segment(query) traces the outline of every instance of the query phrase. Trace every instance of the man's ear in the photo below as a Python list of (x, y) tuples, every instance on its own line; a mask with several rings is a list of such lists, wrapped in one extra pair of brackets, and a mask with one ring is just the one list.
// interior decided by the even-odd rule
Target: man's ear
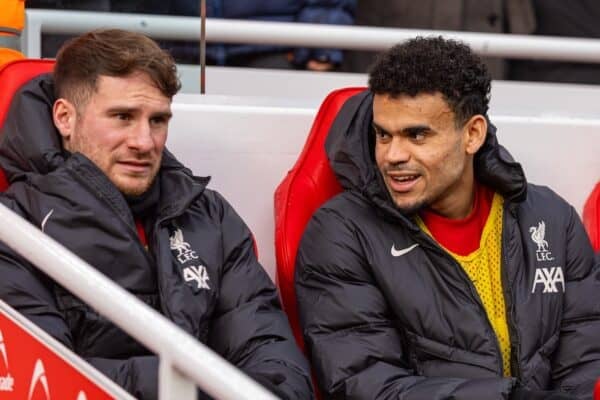
[(483, 144), (485, 140), (487, 132), (487, 122), (486, 118), (482, 115), (478, 114), (479, 115), (475, 115), (468, 120), (464, 126), (464, 133), (466, 138), (465, 147), (467, 154), (474, 155), (480, 148)]
[(53, 121), (62, 138), (64, 143), (68, 142), (74, 131), (76, 122), (77, 114), (75, 106), (70, 102), (63, 98), (58, 98), (53, 105)]

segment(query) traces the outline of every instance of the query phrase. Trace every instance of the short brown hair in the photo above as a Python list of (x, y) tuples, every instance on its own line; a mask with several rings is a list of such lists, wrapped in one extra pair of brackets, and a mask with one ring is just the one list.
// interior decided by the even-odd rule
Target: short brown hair
[(54, 71), (55, 93), (57, 98), (64, 98), (74, 103), (77, 108), (85, 105), (96, 88), (96, 83), (99, 76), (123, 77), (136, 72), (141, 72), (147, 74), (159, 90), (167, 97), (171, 99), (179, 90), (181, 86), (177, 73), (175, 63), (170, 54), (160, 48), (157, 43), (142, 34), (116, 29), (101, 29), (86, 33), (67, 42), (58, 52)]

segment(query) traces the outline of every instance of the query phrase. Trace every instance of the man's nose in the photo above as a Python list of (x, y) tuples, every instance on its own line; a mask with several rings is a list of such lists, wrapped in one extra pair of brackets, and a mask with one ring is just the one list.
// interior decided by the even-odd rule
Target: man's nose
[(409, 147), (406, 142), (406, 139), (402, 137), (396, 136), (392, 140), (388, 147), (386, 154), (387, 161), (392, 164), (405, 163), (410, 160), (410, 154)]
[(151, 150), (154, 146), (154, 142), (152, 139), (152, 131), (150, 126), (148, 122), (144, 121), (138, 123), (135, 127), (130, 133), (128, 137), (128, 146), (140, 152), (147, 152)]

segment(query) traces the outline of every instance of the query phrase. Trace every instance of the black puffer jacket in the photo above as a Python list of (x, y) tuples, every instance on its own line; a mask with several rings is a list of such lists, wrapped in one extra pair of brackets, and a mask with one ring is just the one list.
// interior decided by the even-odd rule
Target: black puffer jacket
[[(521, 168), (497, 142), (493, 125), (474, 162), (478, 181), (493, 188), (505, 198), (502, 252), (502, 275), (512, 349), (512, 378), (502, 378), (502, 361), (497, 340), (474, 286), (457, 262), (395, 208), (375, 165), (367, 133), (372, 119), (372, 96), (366, 91), (350, 99), (345, 105), (330, 131), (326, 146), (331, 164), (345, 191), (328, 202), (315, 213), (304, 234), (297, 257), (296, 284), (301, 323), (309, 352), (321, 389), (331, 399), (508, 399), (515, 385), (533, 389), (560, 389), (585, 399), (591, 399), (593, 382), (600, 376), (600, 268), (593, 268), (593, 254), (589, 241), (573, 208), (547, 188), (527, 184)], [(540, 251), (529, 230), (538, 227), (540, 222), (545, 222), (546, 251)], [(394, 256), (393, 248), (411, 250)]]
[[(166, 151), (159, 174), (160, 196), (156, 220), (148, 230), (149, 252), (141, 245), (129, 206), (119, 191), (91, 161), (77, 153), (65, 159), (49, 112), (52, 102), (51, 78), (46, 76), (35, 80), (26, 86), (15, 100), (2, 133), (0, 162), (12, 184), (0, 201), (47, 233), (110, 278), (247, 373), (292, 399), (307, 399), (312, 397), (307, 363), (296, 346), (285, 315), (281, 310), (275, 288), (256, 258), (251, 233), (229, 204), (217, 193), (205, 188), (208, 179), (195, 177)], [(145, 399), (156, 399), (158, 358), (84, 303), (57, 285), (5, 246), (0, 244), (0, 297), (137, 397)]]

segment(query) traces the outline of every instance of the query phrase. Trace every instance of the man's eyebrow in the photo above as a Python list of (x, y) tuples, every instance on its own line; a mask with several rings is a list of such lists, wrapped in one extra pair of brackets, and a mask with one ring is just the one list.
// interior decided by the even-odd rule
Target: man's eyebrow
[(387, 133), (387, 131), (376, 123), (375, 121), (372, 121), (371, 126), (372, 124), (372, 126), (375, 130)]
[[(139, 109), (135, 107), (121, 106), (115, 106), (107, 109), (107, 114), (121, 114), (119, 113), (127, 114), (131, 114), (135, 113), (139, 111)], [(154, 118), (158, 117), (170, 119), (173, 115), (171, 111), (167, 110), (163, 111), (158, 111), (150, 115)]]
[[(412, 125), (414, 126), (409, 126), (402, 129), (400, 132), (406, 135), (413, 135), (424, 132), (434, 130), (428, 125)], [(372, 127), (376, 130), (381, 132), (388, 133), (388, 131), (380, 126), (372, 120)]]
[(130, 114), (135, 112), (139, 110), (134, 107), (120, 106), (115, 106), (108, 109), (107, 108), (107, 113), (113, 114), (120, 113), (128, 113)]
[(159, 111), (154, 113), (153, 113), (150, 115), (154, 118), (158, 118), (156, 117), (170, 119), (172, 116), (173, 115), (171, 111)]
[(421, 133), (428, 131), (431, 131), (432, 129), (430, 126), (426, 125), (416, 125), (412, 126), (406, 127), (402, 129), (402, 132), (409, 135), (413, 135)]

